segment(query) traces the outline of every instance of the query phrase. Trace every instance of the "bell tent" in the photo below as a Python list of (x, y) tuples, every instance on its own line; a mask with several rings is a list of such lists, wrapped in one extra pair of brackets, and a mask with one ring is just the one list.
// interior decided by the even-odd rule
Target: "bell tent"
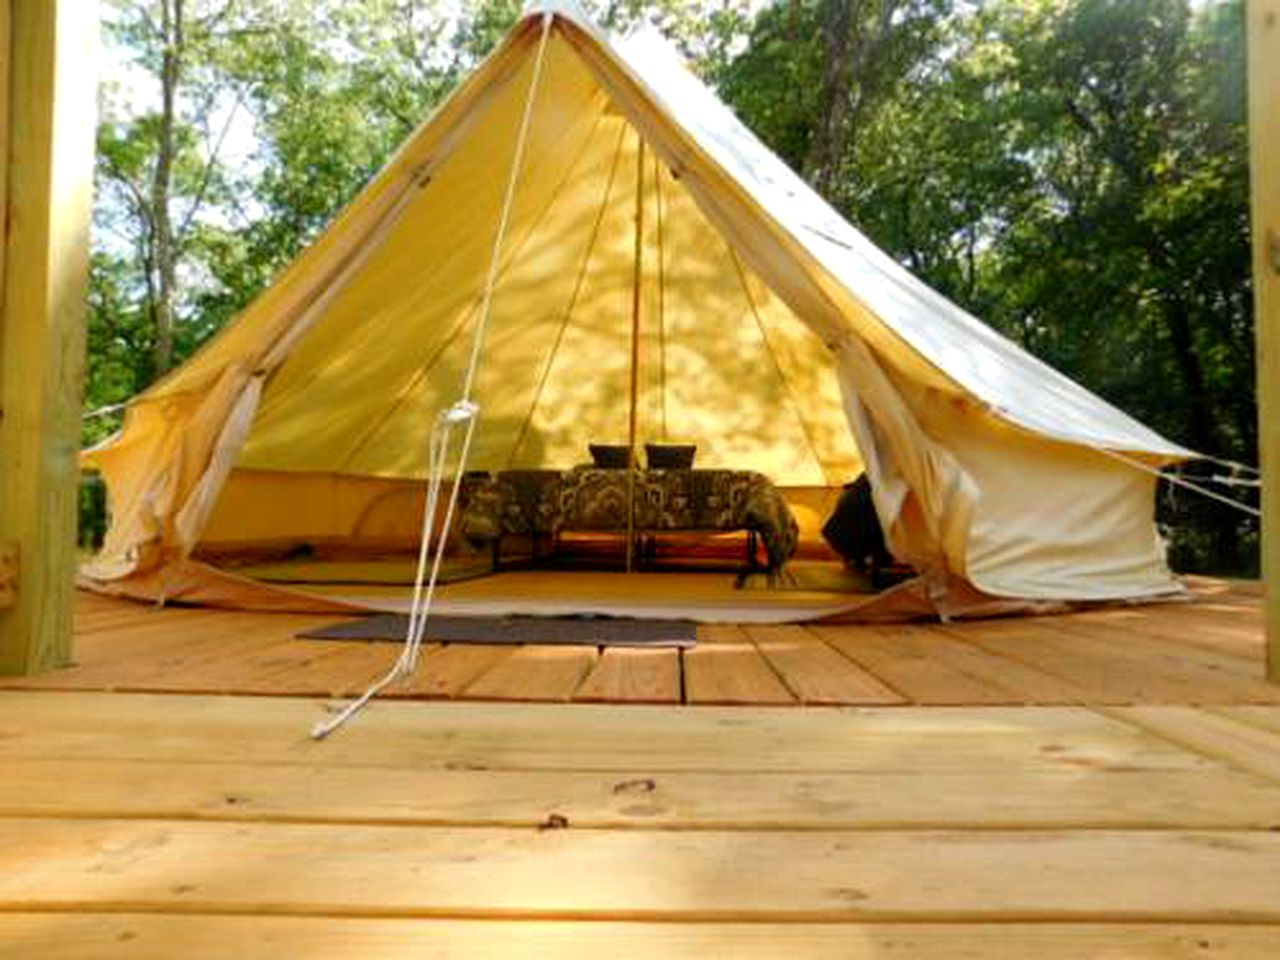
[(1154, 522), (1155, 470), (1191, 455), (1034, 358), (925, 285), (851, 226), (764, 146), (651, 33), (606, 38), (577, 10), (559, 4), (532, 9), (309, 249), (195, 357), (129, 403), (121, 432), (83, 457), (107, 483), (111, 521), (102, 552), (81, 571), (90, 586), (125, 594), (272, 605), (244, 582), (207, 562), (242, 551), (339, 542), (374, 549), (413, 545), (425, 483), (428, 432), (467, 380), (479, 413), (468, 468), (571, 467), (594, 441), (677, 439), (697, 443), (698, 465), (759, 471), (804, 504), (866, 472), (890, 551), (920, 573), (918, 596), (934, 611), (963, 612), (990, 600), (1097, 600), (1156, 596), (1176, 590)]

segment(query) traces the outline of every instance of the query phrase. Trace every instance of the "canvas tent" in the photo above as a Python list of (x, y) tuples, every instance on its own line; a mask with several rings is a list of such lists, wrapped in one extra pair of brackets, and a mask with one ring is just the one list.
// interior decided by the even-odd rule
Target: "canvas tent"
[(412, 536), (426, 464), (425, 439), (435, 413), (456, 399), (477, 319), (526, 96), (535, 89), (474, 394), (482, 409), (471, 467), (566, 466), (581, 461), (588, 441), (625, 439), (632, 408), (640, 438), (696, 441), (700, 465), (758, 469), (787, 486), (834, 487), (867, 470), (892, 551), (920, 571), (927, 600), (938, 610), (960, 610), (976, 596), (1036, 599), (1107, 599), (1154, 596), (1174, 589), (1153, 519), (1154, 475), (1144, 471), (1191, 455), (1005, 340), (919, 281), (846, 222), (765, 147), (651, 34), (606, 38), (572, 7), (534, 8), (313, 245), (200, 354), (131, 402), (120, 434), (84, 456), (107, 480), (111, 521), (104, 549), (82, 572), (90, 585), (140, 595), (217, 596), (215, 571), (191, 560), (201, 552), (257, 543)]

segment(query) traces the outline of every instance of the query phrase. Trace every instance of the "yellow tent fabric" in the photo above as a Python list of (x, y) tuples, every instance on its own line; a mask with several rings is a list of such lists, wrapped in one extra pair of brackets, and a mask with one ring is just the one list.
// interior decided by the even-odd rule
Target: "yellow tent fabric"
[(627, 440), (635, 292), (639, 291), (636, 409), (639, 439), (697, 442), (699, 465), (758, 469), (785, 487), (838, 486), (867, 469), (893, 552), (922, 570), (934, 608), (947, 613), (958, 583), (1003, 598), (1096, 599), (1156, 595), (1174, 588), (1153, 523), (1154, 478), (1098, 451), (1107, 448), (1155, 466), (1190, 455), (1014, 347), (919, 282), (846, 223), (765, 148), (651, 35), (607, 39), (570, 7), (531, 9), (500, 46), (413, 137), (318, 241), (198, 356), (133, 401), (120, 434), (84, 456), (107, 480), (112, 521), (103, 551), (83, 572), (90, 583), (157, 583), (157, 571), (180, 566), (199, 547), (313, 537), (412, 540), (432, 418), (458, 396), (478, 317), (507, 178), (543, 28), (549, 31), (475, 390), (482, 413), (469, 467), (570, 466), (583, 460), (587, 443)]

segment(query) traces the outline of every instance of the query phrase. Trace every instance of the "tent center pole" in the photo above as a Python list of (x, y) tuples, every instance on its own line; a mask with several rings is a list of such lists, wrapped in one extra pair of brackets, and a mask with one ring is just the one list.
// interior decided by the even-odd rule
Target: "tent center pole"
[(640, 321), (643, 260), (643, 225), (644, 217), (643, 188), (645, 148), (643, 140), (637, 128), (636, 196), (634, 220), (634, 252), (630, 352), (628, 440), (629, 457), (628, 474), (626, 553), (626, 570), (629, 574), (633, 570), (635, 539), (635, 489), (638, 464), (637, 437), (637, 407)]

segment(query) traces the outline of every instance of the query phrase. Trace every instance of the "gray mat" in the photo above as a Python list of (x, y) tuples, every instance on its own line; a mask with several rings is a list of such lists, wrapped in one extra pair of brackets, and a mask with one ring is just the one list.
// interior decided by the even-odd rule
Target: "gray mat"
[[(427, 625), (426, 640), (436, 642), (499, 644), (568, 644), (606, 646), (693, 648), (696, 638), (696, 625), (693, 621), (602, 617), (550, 617), (516, 616), (506, 617), (432, 616)], [(409, 618), (401, 614), (380, 614), (354, 619), (349, 619), (298, 634), (307, 639), (375, 641), (404, 641)]]

